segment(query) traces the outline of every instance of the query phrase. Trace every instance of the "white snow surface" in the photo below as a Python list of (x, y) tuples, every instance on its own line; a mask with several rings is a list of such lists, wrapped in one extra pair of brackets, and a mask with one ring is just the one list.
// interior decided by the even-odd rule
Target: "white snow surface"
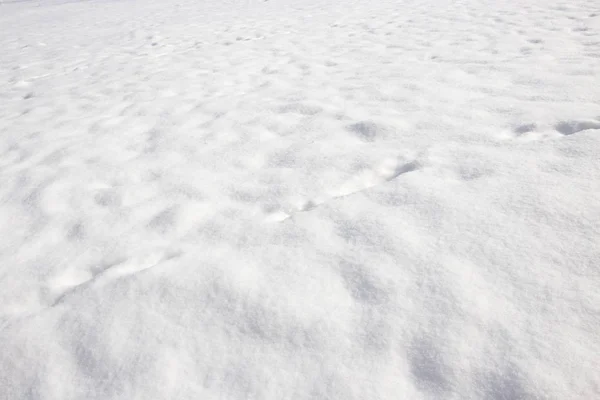
[(0, 400), (128, 399), (600, 399), (600, 3), (596, 0), (194, 0), (112, 1), (2, 0), (0, 7)]

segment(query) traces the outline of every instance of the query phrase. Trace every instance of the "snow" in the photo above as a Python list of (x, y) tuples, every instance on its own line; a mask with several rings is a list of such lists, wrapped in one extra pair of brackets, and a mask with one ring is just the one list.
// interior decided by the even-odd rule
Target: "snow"
[(0, 6), (0, 400), (41, 399), (591, 399), (600, 397), (600, 8), (597, 0), (405, 0), (133, 1), (3, 0)]

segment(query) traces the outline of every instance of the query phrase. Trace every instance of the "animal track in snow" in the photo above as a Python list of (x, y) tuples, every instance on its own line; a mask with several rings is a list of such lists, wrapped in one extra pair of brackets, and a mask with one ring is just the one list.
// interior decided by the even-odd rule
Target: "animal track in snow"
[(98, 263), (82, 269), (70, 270), (58, 277), (54, 279), (49, 288), (54, 295), (54, 299), (51, 303), (52, 306), (60, 303), (69, 295), (92, 285), (102, 285), (119, 278), (135, 274), (142, 271), (152, 268), (163, 262), (179, 257), (181, 253), (175, 250), (144, 253), (139, 255), (127, 258), (119, 256), (115, 258), (105, 259)]
[(571, 135), (582, 131), (589, 130), (600, 129), (600, 120), (573, 120), (569, 121), (562, 121), (556, 124), (555, 127), (556, 131), (557, 131), (563, 135)]
[(541, 139), (558, 134), (563, 136), (567, 136), (589, 130), (596, 130), (600, 129), (600, 118), (594, 119), (570, 120), (561, 121), (551, 126), (543, 125), (535, 123), (529, 123), (521, 124), (513, 128), (512, 131), (515, 137), (526, 137), (530, 139)]
[(283, 221), (291, 217), (295, 214), (312, 210), (321, 205), (334, 199), (344, 197), (379, 185), (392, 180), (403, 174), (415, 171), (421, 167), (421, 163), (417, 160), (406, 162), (399, 158), (385, 160), (380, 167), (374, 170), (368, 170), (357, 175), (326, 195), (320, 198), (309, 199), (290, 209), (276, 211), (272, 213), (267, 217), (267, 221), (278, 222)]
[(518, 126), (513, 130), (515, 134), (521, 135), (530, 132), (535, 131), (537, 127), (537, 124), (533, 123), (527, 123)]
[(372, 142), (376, 140), (379, 134), (383, 129), (375, 123), (371, 121), (361, 121), (347, 126), (347, 130), (355, 135), (361, 140), (365, 142)]

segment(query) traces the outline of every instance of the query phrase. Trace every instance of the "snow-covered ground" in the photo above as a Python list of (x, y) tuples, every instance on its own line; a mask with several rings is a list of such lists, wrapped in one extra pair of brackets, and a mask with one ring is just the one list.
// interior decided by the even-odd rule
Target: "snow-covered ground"
[(118, 0), (2, 0), (0, 6), (0, 400), (224, 399), (600, 399), (600, 3), (596, 0)]

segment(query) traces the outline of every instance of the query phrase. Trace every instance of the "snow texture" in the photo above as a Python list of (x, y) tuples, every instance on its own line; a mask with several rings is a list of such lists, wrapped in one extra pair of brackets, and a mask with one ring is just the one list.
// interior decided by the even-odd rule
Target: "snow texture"
[(587, 399), (600, 399), (600, 7), (598, 0), (179, 0), (2, 0), (0, 6), (0, 400), (294, 399)]

